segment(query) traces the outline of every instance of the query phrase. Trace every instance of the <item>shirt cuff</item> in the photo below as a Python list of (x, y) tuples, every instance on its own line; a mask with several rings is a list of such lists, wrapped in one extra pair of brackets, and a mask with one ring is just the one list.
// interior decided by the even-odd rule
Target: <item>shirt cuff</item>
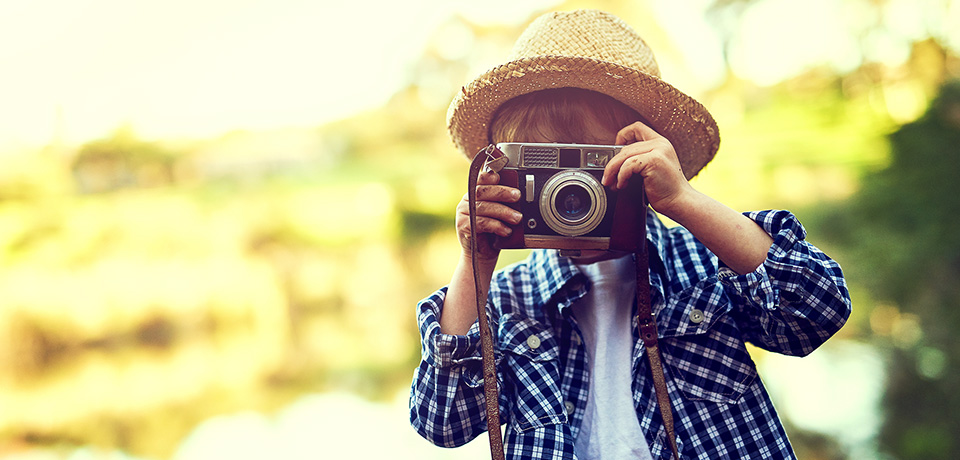
[(463, 365), (472, 361), (480, 362), (481, 358), (479, 347), (480, 342), (479, 333), (479, 324), (476, 320), (465, 335), (456, 335), (441, 333), (439, 319), (447, 289), (443, 288), (419, 303), (418, 308), (418, 320), (421, 337), (421, 352), (422, 358), (427, 364), (442, 369)]
[(729, 294), (745, 300), (749, 303), (767, 309), (776, 309), (778, 294), (767, 273), (765, 266), (761, 264), (757, 269), (750, 273), (741, 275), (727, 267), (721, 266), (718, 273), (718, 278)]
[[(791, 257), (792, 252), (796, 245), (805, 239), (806, 231), (793, 214), (787, 211), (757, 211), (744, 214), (763, 228), (772, 237), (773, 242), (768, 251), (765, 261), (751, 273), (741, 275), (720, 262), (718, 279), (731, 291), (727, 291), (758, 306), (772, 310), (778, 305), (779, 293), (774, 278), (780, 283), (792, 283), (790, 279), (778, 279), (789, 275), (794, 271), (777, 269), (781, 266), (795, 264)], [(777, 276), (772, 277), (768, 269), (773, 269)]]

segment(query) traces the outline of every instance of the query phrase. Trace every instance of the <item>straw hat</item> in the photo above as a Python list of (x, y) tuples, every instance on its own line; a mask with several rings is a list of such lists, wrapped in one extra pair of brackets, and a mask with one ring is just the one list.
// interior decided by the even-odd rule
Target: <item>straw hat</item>
[(621, 101), (641, 114), (652, 128), (671, 141), (679, 157), (685, 176), (690, 180), (714, 157), (719, 146), (719, 134), (716, 122), (703, 105), (660, 79), (660, 72), (652, 50), (634, 30), (620, 19), (610, 14), (595, 10), (577, 10), (569, 12), (548, 13), (535, 20), (518, 39), (507, 63), (496, 67), (481, 75), (462, 89), (453, 100), (447, 114), (448, 128), (456, 147), (469, 158), (491, 142), (489, 129), (493, 116), (500, 105), (511, 98), (543, 89), (573, 87), (600, 92)]

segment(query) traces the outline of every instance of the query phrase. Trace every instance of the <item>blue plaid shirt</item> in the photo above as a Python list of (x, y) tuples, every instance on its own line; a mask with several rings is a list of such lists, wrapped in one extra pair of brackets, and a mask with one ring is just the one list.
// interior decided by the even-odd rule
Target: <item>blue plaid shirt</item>
[[(717, 258), (682, 227), (666, 228), (651, 211), (647, 223), (650, 252), (651, 299), (656, 318), (669, 394), (675, 415), (677, 444), (683, 458), (796, 458), (744, 342), (786, 355), (807, 355), (840, 329), (851, 312), (849, 295), (839, 265), (804, 240), (806, 232), (792, 214), (784, 211), (766, 211), (747, 214), (775, 238), (765, 262), (751, 274), (739, 275), (719, 263)], [(487, 307), (495, 336), (502, 422), (506, 423), (504, 442), (507, 459), (575, 458), (574, 445), (585, 412), (588, 390), (587, 354), (570, 306), (590, 289), (589, 281), (570, 260), (552, 251), (536, 250), (526, 260), (496, 273), (491, 284)], [(422, 341), (422, 361), (414, 374), (410, 403), (411, 422), (418, 433), (438, 446), (455, 447), (470, 441), (486, 429), (477, 323), (465, 336), (443, 335), (438, 322), (446, 291), (444, 287), (418, 305), (418, 320)], [(671, 458), (658, 410), (648, 362), (634, 326), (633, 397), (639, 423), (655, 458)]]

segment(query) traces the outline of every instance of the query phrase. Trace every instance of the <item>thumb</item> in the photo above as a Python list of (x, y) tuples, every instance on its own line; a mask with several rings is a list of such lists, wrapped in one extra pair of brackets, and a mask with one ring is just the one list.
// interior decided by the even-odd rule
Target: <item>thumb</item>
[(479, 175), (477, 185), (495, 185), (499, 183), (500, 177), (498, 173), (492, 170), (482, 170)]
[(626, 145), (636, 142), (650, 140), (656, 138), (662, 137), (662, 136), (643, 122), (637, 121), (623, 128), (618, 132), (616, 140), (616, 145)]

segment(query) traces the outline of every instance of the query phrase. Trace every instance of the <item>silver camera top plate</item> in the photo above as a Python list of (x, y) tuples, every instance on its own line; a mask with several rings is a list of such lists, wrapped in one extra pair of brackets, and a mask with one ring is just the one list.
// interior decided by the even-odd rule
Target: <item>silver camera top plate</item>
[(623, 146), (613, 145), (572, 144), (554, 143), (498, 143), (497, 147), (508, 159), (507, 167), (520, 168), (561, 168), (584, 169), (603, 169), (610, 160), (621, 150)]

